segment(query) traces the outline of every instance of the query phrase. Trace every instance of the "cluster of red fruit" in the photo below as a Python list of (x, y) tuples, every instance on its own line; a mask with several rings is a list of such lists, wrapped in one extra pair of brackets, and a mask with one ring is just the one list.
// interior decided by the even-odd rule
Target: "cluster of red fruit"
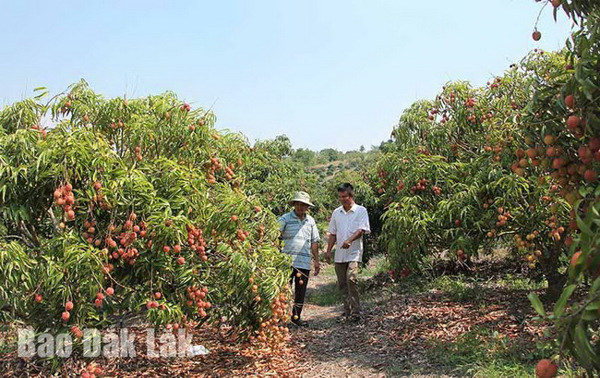
[(467, 260), (468, 258), (468, 254), (465, 253), (462, 249), (458, 249), (456, 252), (457, 258), (461, 261)]
[(208, 287), (202, 287), (201, 289), (196, 286), (193, 286), (186, 288), (188, 298), (189, 298), (186, 304), (190, 307), (195, 306), (201, 318), (205, 318), (207, 315), (206, 310), (212, 307), (211, 301), (205, 301), (208, 291)]
[(495, 78), (492, 84), (488, 80), (487, 84), (491, 89), (495, 89), (498, 88), (501, 82), (501, 79), (499, 78)]
[(429, 113), (428, 119), (432, 121), (434, 120), (436, 115), (438, 114), (438, 110), (434, 108), (435, 109), (432, 109)]
[[(146, 308), (149, 310), (159, 308), (159, 304), (158, 301), (148, 301), (146, 304)], [(166, 309), (165, 305), (161, 303), (160, 308), (162, 310)]]
[[(439, 110), (434, 108), (429, 112), (428, 120), (434, 121), (436, 118), (436, 116), (439, 112)], [(440, 122), (443, 124), (447, 122), (449, 119), (449, 118), (445, 109), (442, 114), (442, 117)]]
[[(432, 121), (435, 120), (436, 116), (439, 112), (439, 110), (434, 108), (430, 111), (428, 119)], [(440, 121), (443, 125), (444, 124), (449, 120), (446, 109), (442, 113), (442, 117)]]
[(418, 154), (422, 154), (430, 157), (431, 153), (429, 150), (425, 148), (420, 147), (416, 149), (416, 151)]
[[(539, 166), (540, 164), (545, 167), (550, 165), (552, 169), (550, 176), (562, 187), (560, 193), (566, 200), (572, 204), (577, 196), (570, 184), (577, 185), (583, 178), (588, 184), (597, 181), (597, 171), (591, 166), (595, 162), (600, 162), (600, 138), (594, 137), (590, 139), (589, 144), (580, 146), (577, 152), (577, 156), (570, 157), (566, 155), (564, 149), (560, 146), (553, 146), (557, 139), (552, 135), (546, 135), (544, 138), (544, 143), (549, 146), (545, 149), (540, 146), (526, 150), (527, 158), (533, 156), (532, 161), (532, 166)], [(527, 167), (528, 163), (523, 150), (517, 150), (517, 156), (523, 157), (518, 161), (520, 162), (513, 164), (513, 171), (518, 174), (523, 175), (523, 169), (519, 170), (514, 166), (517, 164), (521, 168)], [(547, 159), (552, 159), (551, 162)]]
[(79, 327), (75, 325), (71, 327), (71, 331), (74, 335), (74, 336), (78, 338), (82, 338), (83, 337), (83, 333)]
[(120, 120), (118, 120), (115, 124), (115, 121), (113, 120), (110, 125), (110, 126), (112, 130), (116, 130), (117, 128), (122, 129), (124, 128), (124, 123)]
[(189, 104), (185, 103), (181, 105), (180, 109), (183, 111), (189, 112), (191, 110), (191, 106)]
[(558, 219), (556, 215), (551, 215), (545, 222), (546, 225), (551, 229), (548, 234), (549, 237), (557, 241), (561, 240), (561, 236), (565, 231), (565, 227), (557, 225)]
[(396, 189), (398, 191), (402, 191), (405, 187), (405, 183), (400, 179), (398, 179)]
[[(70, 221), (75, 219), (75, 213), (73, 207), (75, 199), (72, 190), (72, 184), (68, 183), (61, 186), (54, 191), (54, 197), (56, 205), (62, 207), (66, 220)], [(61, 225), (61, 228), (64, 228), (64, 225)]]
[[(200, 118), (197, 123), (199, 127), (200, 127), (204, 126), (205, 122), (203, 118)], [(189, 130), (193, 132), (196, 128), (196, 125), (194, 124), (190, 124), (189, 126)]]
[[(99, 290), (96, 294), (96, 295), (94, 303), (97, 308), (101, 308), (103, 304), (103, 302), (105, 298), (104, 294), (100, 291)], [(107, 292), (107, 295), (112, 296), (114, 293), (114, 289), (110, 288), (108, 288), (106, 292)]]
[(451, 92), (447, 99), (446, 100), (448, 103), (453, 104), (456, 100), (456, 96), (454, 92)]
[[(123, 224), (121, 233), (113, 237), (112, 232), (116, 231), (116, 227), (114, 225), (110, 225), (108, 229), (109, 233), (105, 240), (106, 244), (110, 249), (116, 249), (119, 243), (121, 247), (113, 251), (111, 255), (113, 259), (118, 260), (120, 257), (131, 265), (135, 264), (136, 260), (139, 256), (139, 252), (137, 248), (130, 246), (139, 238), (146, 238), (148, 235), (145, 222), (141, 221), (137, 224), (134, 223), (137, 218), (137, 216), (133, 211), (129, 216), (128, 220)], [(152, 245), (152, 240), (148, 240), (146, 245), (149, 249)]]
[(137, 161), (142, 161), (143, 159), (141, 152), (141, 148), (140, 146), (136, 146), (134, 149), (135, 155)]
[(67, 95), (67, 100), (61, 108), (61, 114), (65, 115), (69, 112), (71, 111), (72, 103), (72, 94), (70, 93), (68, 94)]
[(47, 135), (47, 130), (44, 129), (39, 126), (40, 125), (34, 124), (31, 128), (34, 130), (40, 131), (43, 139), (45, 140)]
[[(173, 253), (177, 255), (181, 253), (182, 249), (181, 245), (179, 244), (175, 244), (171, 250), (171, 246), (163, 246), (163, 251), (167, 254), (168, 254), (172, 251)], [(182, 256), (178, 256), (177, 258), (177, 262), (180, 266), (181, 265), (185, 264), (185, 258)]]
[(505, 210), (503, 207), (498, 207), (497, 212), (498, 213), (496, 225), (498, 227), (503, 227), (506, 223), (506, 221), (513, 217), (512, 216), (510, 212)]
[(236, 233), (236, 236), (239, 241), (245, 241), (249, 235), (249, 231), (244, 230), (242, 229), (238, 229)]
[(94, 181), (93, 187), (96, 193), (93, 197), (92, 199), (93, 203), (91, 205), (90, 203), (90, 207), (93, 211), (94, 205), (94, 204), (98, 204), (102, 209), (107, 210), (108, 210), (108, 205), (104, 200), (104, 196), (102, 192), (102, 185), (100, 181), (96, 181), (95, 183)]
[(542, 256), (542, 251), (539, 249), (534, 240), (539, 236), (539, 232), (536, 230), (525, 236), (525, 241), (520, 234), (515, 234), (515, 245), (520, 252), (526, 253), (525, 258), (526, 262), (528, 263), (530, 268), (535, 268), (535, 264), (538, 259)]
[(252, 285), (251, 288), (252, 293), (255, 294), (256, 294), (254, 299), (256, 302), (260, 302), (261, 301), (261, 297), (258, 294), (258, 285), (256, 284), (254, 284), (254, 277), (250, 277), (249, 280), (249, 284)]
[(484, 151), (488, 152), (492, 152), (492, 150), (494, 154), (493, 159), (494, 161), (499, 162), (501, 159), (501, 154), (503, 150), (503, 148), (501, 144), (502, 142), (499, 144), (497, 144), (492, 147), (493, 146), (485, 145), (484, 147)]
[[(489, 112), (486, 114), (482, 115), (479, 121), (482, 123), (486, 121), (487, 120), (491, 120), (493, 117), (493, 113)], [(471, 113), (467, 116), (467, 120), (471, 123), (473, 124), (477, 123), (477, 117), (475, 113)]]
[(228, 167), (227, 165), (225, 168), (225, 177), (228, 181), (233, 179), (235, 175), (234, 171), (235, 167), (233, 163), (230, 163)]
[(166, 308), (165, 304), (163, 303), (159, 305), (158, 300), (159, 300), (163, 297), (162, 293), (158, 291), (154, 293), (154, 299), (156, 300), (151, 300), (146, 303), (146, 307), (148, 310), (153, 309), (160, 308), (161, 310), (165, 310)]
[[(114, 265), (111, 263), (106, 263), (108, 264), (103, 264), (103, 265), (102, 269), (104, 274), (108, 274), (112, 271), (114, 270)], [(106, 252), (106, 256), (108, 256), (108, 251), (107, 249), (103, 249), (102, 252)]]
[[(417, 184), (411, 187), (410, 191), (414, 194), (415, 193), (425, 191), (427, 188), (428, 180), (424, 178), (423, 178), (419, 180), (418, 180)], [(441, 190), (440, 188), (436, 186), (432, 186), (432, 189), (436, 195), (437, 195), (441, 194)]]
[[(180, 323), (174, 323), (170, 324), (166, 324), (166, 328), (169, 329), (173, 329), (171, 330), (175, 331), (179, 330), (180, 326)], [(187, 320), (187, 316), (185, 315), (183, 315), (181, 321), (181, 322), (184, 328), (185, 327), (188, 325)]]
[(282, 293), (280, 295), (275, 297), (271, 303), (271, 318), (266, 321), (261, 321), (259, 329), (250, 338), (251, 343), (258, 343), (262, 346), (270, 347), (270, 348), (275, 349), (284, 342), (289, 341), (289, 329), (284, 325), (288, 320), (289, 315), (286, 295)]
[(102, 376), (103, 372), (102, 368), (94, 363), (90, 363), (86, 368), (81, 374), (80, 377), (83, 378), (94, 378)]
[(476, 99), (473, 97), (466, 99), (465, 102), (465, 106), (468, 108), (472, 108), (474, 107), (476, 103)]
[(205, 163), (205, 167), (207, 170), (207, 180), (209, 184), (214, 184), (216, 183), (215, 172), (222, 169), (223, 168), (222, 164), (217, 157), (212, 157), (209, 162)]
[(198, 255), (203, 261), (207, 261), (206, 248), (207, 244), (203, 236), (203, 229), (197, 228), (192, 225), (188, 225), (186, 226), (188, 233), (188, 243), (191, 250), (195, 251)]
[(62, 314), (61, 316), (61, 320), (66, 323), (70, 318), (70, 312), (73, 308), (74, 307), (73, 302), (69, 301), (65, 303), (65, 310)]
[(93, 244), (97, 247), (101, 245), (101, 240), (99, 239), (94, 240), (94, 237), (96, 233), (96, 224), (95, 220), (91, 220), (91, 221), (86, 220), (83, 225), (83, 231), (80, 235), (85, 239), (86, 239), (89, 244)]
[(262, 239), (264, 236), (265, 230), (265, 226), (261, 224), (261, 225), (258, 226), (258, 235), (259, 239)]

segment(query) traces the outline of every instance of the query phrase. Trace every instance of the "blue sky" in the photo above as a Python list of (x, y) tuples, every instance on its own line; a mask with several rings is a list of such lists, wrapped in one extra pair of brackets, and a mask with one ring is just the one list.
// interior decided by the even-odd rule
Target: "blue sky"
[(535, 47), (553, 51), (562, 48), (571, 24), (563, 14), (559, 14), (558, 24), (553, 21), (549, 5), (540, 17), (541, 42), (533, 42), (531, 35), (541, 4), (530, 0), (405, 0), (201, 1), (0, 1), (0, 41), (3, 53), (0, 59), (0, 106), (32, 95), (32, 88), (45, 85), (54, 93), (61, 92), (70, 84), (84, 78), (94, 90), (108, 97), (120, 96), (137, 97), (172, 90), (191, 105), (207, 108), (214, 104), (218, 128), (242, 132), (251, 141), (287, 134), (296, 148), (351, 150), (378, 144), (387, 139), (404, 109), (418, 99), (434, 97), (444, 83), (453, 80), (468, 80), (480, 86), (495, 74), (499, 74)]

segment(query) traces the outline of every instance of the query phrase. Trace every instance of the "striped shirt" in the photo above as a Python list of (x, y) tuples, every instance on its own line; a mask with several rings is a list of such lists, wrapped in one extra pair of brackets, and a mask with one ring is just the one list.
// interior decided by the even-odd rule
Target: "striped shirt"
[(283, 241), (283, 252), (292, 256), (292, 266), (299, 269), (311, 270), (311, 243), (317, 243), (320, 239), (318, 229), (315, 220), (308, 214), (302, 221), (297, 217), (294, 210), (281, 216), (278, 220)]

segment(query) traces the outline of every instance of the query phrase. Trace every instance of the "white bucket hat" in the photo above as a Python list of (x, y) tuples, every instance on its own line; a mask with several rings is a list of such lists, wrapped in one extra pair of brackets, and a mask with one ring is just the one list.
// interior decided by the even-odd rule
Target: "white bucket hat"
[(293, 197), (290, 201), (289, 203), (291, 206), (295, 202), (300, 202), (308, 205), (314, 208), (314, 204), (310, 202), (310, 198), (309, 194), (303, 191), (298, 191), (296, 192), (295, 192)]

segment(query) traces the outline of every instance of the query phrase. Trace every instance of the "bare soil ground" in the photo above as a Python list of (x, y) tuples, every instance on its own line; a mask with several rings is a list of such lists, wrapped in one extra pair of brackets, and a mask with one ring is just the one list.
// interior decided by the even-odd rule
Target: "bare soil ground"
[[(489, 329), (499, 338), (523, 345), (524, 350), (542, 335), (542, 329), (531, 321), (533, 314), (527, 298), (528, 290), (511, 290), (500, 288), (481, 288), (476, 303), (465, 301), (452, 301), (446, 294), (432, 290), (415, 293), (401, 287), (402, 278), (395, 280), (384, 274), (373, 277), (362, 277), (362, 303), (364, 319), (357, 323), (340, 323), (336, 321), (343, 307), (330, 298), (317, 297), (322, 294), (335, 292), (336, 279), (329, 267), (320, 275), (309, 280), (308, 300), (302, 316), (311, 324), (305, 328), (290, 327), (291, 341), (276, 351), (258, 349), (225, 337), (210, 329), (195, 329), (194, 341), (206, 345), (211, 354), (185, 359), (152, 359), (140, 354), (136, 359), (100, 360), (94, 361), (104, 369), (104, 376), (119, 377), (318, 377), (446, 377), (465, 376), (464, 372), (433, 359), (428, 351), (434, 342), (452, 343), (463, 334), (475, 329)], [(48, 370), (37, 362), (17, 358), (15, 352), (0, 354), (0, 377), (49, 376)], [(78, 376), (88, 362), (81, 359), (68, 359), (56, 376)]]

